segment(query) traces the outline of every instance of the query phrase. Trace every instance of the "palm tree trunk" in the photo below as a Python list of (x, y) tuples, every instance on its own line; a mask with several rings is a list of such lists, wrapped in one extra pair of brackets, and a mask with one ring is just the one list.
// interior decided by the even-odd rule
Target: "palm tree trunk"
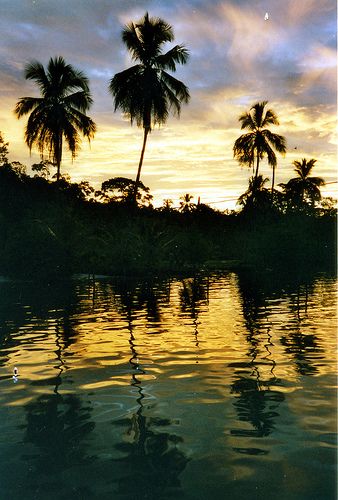
[(255, 181), (257, 180), (259, 169), (259, 151), (257, 148), (257, 153), (256, 151), (257, 157), (256, 167), (255, 176)]
[(59, 183), (60, 177), (60, 162), (58, 158), (57, 163), (57, 177), (56, 182)]
[(60, 172), (62, 153), (62, 134), (59, 134), (57, 141), (56, 156), (57, 175), (57, 177), (56, 182), (59, 183), (60, 177)]
[(134, 204), (136, 207), (137, 201), (137, 195), (140, 178), (141, 171), (146, 145), (147, 137), (149, 132), (149, 128), (145, 126), (144, 131), (143, 145), (142, 147), (141, 154), (138, 167), (137, 175), (134, 188), (133, 199)]
[(274, 192), (275, 176), (275, 166), (272, 166), (273, 171), (272, 176), (271, 194), (271, 202), (273, 205)]

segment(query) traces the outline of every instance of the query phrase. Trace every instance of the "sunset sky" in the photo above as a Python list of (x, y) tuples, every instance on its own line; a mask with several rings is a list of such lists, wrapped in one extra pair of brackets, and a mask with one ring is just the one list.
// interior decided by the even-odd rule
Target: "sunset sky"
[[(293, 174), (292, 161), (304, 158), (317, 158), (314, 174), (322, 176), (328, 184), (322, 190), (323, 194), (336, 197), (337, 179), (336, 93), (336, 1), (330, 0), (85, 0), (2, 0), (0, 24), (0, 129), (9, 145), (10, 159), (20, 161), (28, 167), (40, 159), (34, 150), (31, 156), (23, 138), (26, 119), (17, 120), (12, 112), (19, 97), (39, 95), (34, 83), (26, 81), (22, 75), (26, 62), (36, 59), (46, 65), (50, 57), (61, 55), (71, 64), (89, 77), (94, 103), (88, 114), (95, 120), (98, 129), (90, 148), (84, 140), (76, 160), (72, 163), (68, 152), (64, 151), (62, 171), (69, 173), (73, 181), (88, 180), (97, 188), (108, 178), (119, 176), (135, 178), (142, 141), (142, 130), (130, 124), (118, 111), (114, 113), (112, 99), (108, 91), (108, 84), (113, 75), (133, 64), (121, 39), (121, 31), (125, 23), (139, 20), (147, 10), (150, 16), (161, 17), (173, 26), (176, 43), (185, 45), (191, 54), (188, 64), (179, 68), (175, 75), (189, 87), (191, 98), (189, 105), (183, 105), (180, 119), (171, 116), (164, 127), (154, 129), (149, 138), (141, 178), (154, 196), (155, 205), (161, 205), (164, 198), (172, 198), (176, 206), (180, 196), (188, 192), (217, 209), (234, 208), (238, 196), (246, 190), (250, 173), (247, 168), (241, 168), (233, 158), (233, 143), (241, 133), (238, 117), (256, 102), (267, 100), (280, 119), (280, 126), (271, 130), (286, 136), (288, 149), (285, 158), (279, 157), (276, 182), (286, 182)], [(263, 161), (261, 173), (271, 178), (271, 168)]]

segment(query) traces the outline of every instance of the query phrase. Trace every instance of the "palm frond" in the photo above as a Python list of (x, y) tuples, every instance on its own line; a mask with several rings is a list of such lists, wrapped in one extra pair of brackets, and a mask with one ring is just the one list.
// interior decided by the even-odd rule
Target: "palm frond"
[(274, 111), (270, 109), (268, 109), (265, 114), (265, 115), (262, 119), (261, 128), (265, 127), (269, 125), (279, 125), (279, 121)]
[(33, 80), (38, 86), (42, 94), (44, 94), (49, 85), (49, 81), (46, 74), (45, 70), (43, 66), (39, 61), (33, 60), (25, 66), (24, 73), (25, 79), (29, 80)]
[(176, 71), (176, 63), (183, 64), (187, 63), (189, 57), (189, 53), (187, 49), (182, 45), (177, 45), (171, 49), (167, 52), (156, 57), (155, 62), (155, 66), (160, 69), (167, 70)]
[(19, 118), (27, 114), (36, 108), (41, 104), (42, 100), (41, 98), (29, 97), (22, 97), (17, 103), (15, 107), (14, 111), (18, 118)]
[(272, 167), (275, 168), (277, 165), (277, 159), (276, 155), (273, 150), (269, 143), (266, 140), (263, 145), (262, 143), (262, 149), (260, 150), (261, 154), (261, 158), (262, 158), (266, 155), (268, 160), (268, 164)]
[(63, 128), (63, 133), (65, 140), (66, 143), (73, 159), (75, 158), (77, 150), (80, 148), (79, 143), (80, 145), (79, 135), (77, 130), (75, 126), (69, 121), (65, 121)]
[(264, 108), (266, 105), (268, 101), (264, 101), (256, 103), (252, 106), (250, 110), (250, 115), (251, 113), (253, 121), (255, 124), (256, 128), (260, 128), (262, 127), (264, 112)]
[(308, 181), (313, 185), (318, 186), (316, 187), (320, 187), (326, 184), (323, 178), (317, 177), (308, 177)]
[(156, 57), (160, 53), (161, 47), (165, 42), (169, 42), (173, 40), (174, 36), (172, 27), (166, 22), (160, 18), (156, 17), (150, 18), (148, 12), (147, 12), (143, 18), (136, 25), (139, 32), (139, 37), (142, 43), (145, 50), (150, 57)]
[(307, 160), (304, 158), (300, 161), (296, 160), (292, 163), (296, 167), (294, 170), (300, 177), (304, 179), (307, 178), (315, 164), (317, 160), (313, 159)]
[(60, 57), (51, 58), (48, 64), (48, 70), (47, 75), (49, 82), (48, 94), (51, 95), (65, 96), (79, 88), (89, 93), (89, 86), (87, 77), (80, 71), (75, 69), (71, 65), (66, 63), (63, 57), (59, 56)]
[(254, 159), (254, 141), (255, 137), (252, 133), (248, 133), (240, 136), (235, 142), (233, 149), (233, 154), (234, 158), (238, 160), (241, 165), (245, 165), (251, 167), (253, 163)]
[(89, 92), (87, 92), (82, 90), (77, 92), (67, 95), (63, 100), (64, 105), (68, 107), (69, 106), (73, 108), (75, 108), (82, 112), (86, 112), (90, 107), (93, 102), (92, 98)]
[[(164, 71), (161, 71), (161, 80), (166, 84), (166, 90), (170, 89), (179, 102), (180, 103), (189, 103), (190, 95), (188, 87), (180, 81), (171, 75)], [(170, 96), (168, 96), (169, 100), (170, 102)]]
[(241, 116), (240, 114), (239, 120), (241, 123), (241, 129), (248, 129), (253, 131), (256, 129), (256, 125), (250, 113), (246, 112), (244, 112)]
[(144, 55), (144, 49), (140, 40), (134, 23), (129, 23), (131, 24), (126, 25), (122, 32), (122, 39), (131, 55), (133, 60), (138, 60), (143, 61)]
[(96, 125), (91, 118), (86, 115), (80, 111), (74, 108), (72, 108), (67, 110), (67, 112), (64, 117), (64, 121), (65, 125), (69, 123), (73, 124), (78, 131), (82, 133), (84, 137), (86, 137), (89, 141), (93, 138), (96, 131)]
[(284, 136), (274, 133), (267, 129), (262, 130), (262, 134), (264, 137), (276, 151), (282, 154), (286, 154), (286, 140)]

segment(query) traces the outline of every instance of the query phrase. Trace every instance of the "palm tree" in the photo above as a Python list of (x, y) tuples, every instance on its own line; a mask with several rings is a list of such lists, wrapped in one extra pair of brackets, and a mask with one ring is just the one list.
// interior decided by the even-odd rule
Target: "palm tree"
[(249, 184), (247, 189), (238, 199), (237, 204), (241, 205), (246, 210), (253, 208), (258, 209), (264, 209), (268, 205), (270, 201), (270, 197), (269, 192), (265, 185), (269, 180), (268, 178), (265, 178), (261, 175), (256, 176), (258, 177), (252, 176), (249, 180)]
[(165, 123), (171, 110), (179, 116), (182, 102), (187, 103), (190, 97), (188, 89), (183, 83), (169, 74), (166, 70), (176, 71), (176, 63), (185, 64), (188, 59), (188, 51), (183, 45), (176, 45), (164, 54), (161, 46), (166, 42), (173, 42), (174, 36), (172, 27), (160, 18), (151, 18), (147, 14), (136, 24), (132, 22), (124, 27), (122, 34), (122, 39), (130, 53), (133, 60), (139, 63), (115, 75), (110, 81), (109, 90), (114, 100), (114, 112), (119, 108), (129, 116), (132, 125), (135, 120), (138, 127), (143, 127), (144, 131), (143, 143), (138, 168), (135, 184), (134, 198), (135, 204), (147, 138), (153, 127)]
[(188, 193), (186, 193), (180, 197), (180, 205), (179, 210), (183, 213), (187, 213), (193, 211), (196, 206), (191, 200), (195, 197), (194, 196)]
[(163, 199), (163, 204), (161, 208), (162, 211), (164, 211), (168, 212), (173, 211), (173, 200), (168, 198), (167, 199)]
[[(275, 169), (277, 165), (275, 150), (280, 153), (285, 154), (286, 150), (286, 140), (283, 136), (273, 133), (266, 127), (270, 125), (280, 125), (277, 116), (273, 110), (269, 109), (265, 110), (268, 101), (263, 101), (253, 105), (248, 112), (243, 113), (239, 118), (241, 125), (241, 129), (249, 129), (248, 133), (242, 135), (236, 140), (233, 148), (234, 158), (238, 160), (240, 164), (243, 164), (253, 168), (253, 172), (256, 180), (258, 176), (260, 159), (261, 160), (267, 155), (268, 163), (273, 169), (272, 182), (272, 186), (271, 190), (273, 194), (275, 179)], [(256, 167), (254, 172), (254, 163), (256, 159)]]
[(298, 174), (298, 176), (289, 180), (286, 184), (280, 184), (284, 190), (287, 198), (294, 207), (304, 207), (308, 203), (313, 207), (316, 201), (321, 201), (321, 196), (320, 187), (324, 185), (325, 183), (324, 179), (320, 177), (310, 177), (311, 172), (317, 160), (313, 159), (307, 160), (304, 158), (300, 161), (294, 161), (293, 164), (295, 167), (294, 171)]
[(57, 183), (60, 178), (60, 169), (62, 157), (63, 138), (68, 146), (74, 160), (79, 146), (79, 133), (83, 134), (90, 141), (96, 130), (96, 124), (85, 114), (92, 102), (88, 84), (88, 80), (82, 72), (75, 69), (61, 57), (50, 58), (46, 71), (41, 62), (33, 61), (25, 66), (25, 79), (34, 81), (40, 89), (41, 97), (22, 97), (15, 106), (15, 112), (18, 118), (28, 114), (29, 116), (25, 132), (25, 140), (30, 150), (36, 145), (43, 160), (46, 151), (50, 160), (57, 165)]

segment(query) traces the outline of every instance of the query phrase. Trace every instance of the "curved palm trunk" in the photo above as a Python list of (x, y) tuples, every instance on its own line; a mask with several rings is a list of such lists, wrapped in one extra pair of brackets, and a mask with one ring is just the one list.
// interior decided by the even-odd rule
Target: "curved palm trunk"
[(143, 162), (144, 155), (146, 146), (147, 138), (149, 132), (149, 128), (145, 126), (144, 131), (143, 145), (142, 147), (141, 154), (138, 167), (137, 175), (135, 183), (134, 191), (133, 196), (133, 202), (136, 207), (137, 201), (137, 195), (140, 178), (141, 170)]

